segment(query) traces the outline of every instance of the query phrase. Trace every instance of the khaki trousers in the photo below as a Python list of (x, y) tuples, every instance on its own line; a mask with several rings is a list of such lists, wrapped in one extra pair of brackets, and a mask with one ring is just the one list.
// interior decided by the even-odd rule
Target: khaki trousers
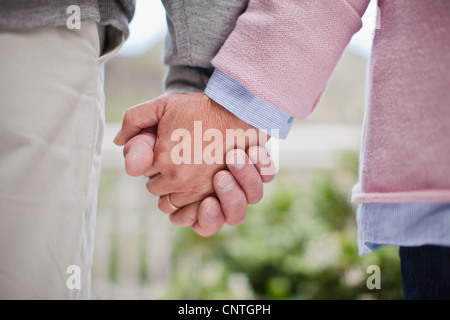
[(103, 30), (93, 22), (82, 22), (80, 30), (70, 30), (65, 27), (44, 28), (25, 32), (0, 32), (0, 299), (89, 299), (91, 270), (98, 189), (101, 161), (101, 146), (104, 123), (104, 100), (103, 87), (104, 63), (118, 48), (105, 55), (101, 52)]

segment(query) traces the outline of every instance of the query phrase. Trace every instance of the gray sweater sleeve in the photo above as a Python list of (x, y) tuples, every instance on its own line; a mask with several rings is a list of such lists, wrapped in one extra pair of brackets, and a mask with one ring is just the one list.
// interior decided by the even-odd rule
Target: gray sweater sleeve
[(80, 21), (95, 21), (106, 26), (111, 26), (128, 36), (128, 25), (134, 15), (135, 7), (135, 0), (35, 0), (0, 0), (0, 31), (7, 31), (30, 30), (35, 28), (46, 27), (65, 26), (72, 12), (67, 10), (70, 6), (75, 5), (80, 8)]
[(165, 88), (167, 93), (188, 93), (203, 92), (213, 71), (211, 62), (233, 29), (240, 14), (246, 10), (249, 0), (185, 0), (162, 0), (166, 11), (168, 30), (165, 43), (164, 62), (169, 67), (165, 82)]

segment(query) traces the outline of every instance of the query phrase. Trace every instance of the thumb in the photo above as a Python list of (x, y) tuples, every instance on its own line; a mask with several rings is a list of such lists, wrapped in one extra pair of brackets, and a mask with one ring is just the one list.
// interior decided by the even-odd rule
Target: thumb
[(153, 163), (153, 159), (154, 155), (153, 150), (155, 144), (156, 138), (155, 133), (144, 132), (146, 133), (141, 133), (129, 140), (124, 147), (125, 167), (126, 172), (131, 176), (137, 176), (144, 175), (151, 167)]
[(163, 115), (166, 102), (165, 96), (163, 96), (135, 106), (127, 110), (124, 115), (121, 129), (114, 139), (114, 143), (120, 146), (124, 145), (127, 141), (139, 133), (142, 129), (154, 126), (158, 124), (162, 115)]

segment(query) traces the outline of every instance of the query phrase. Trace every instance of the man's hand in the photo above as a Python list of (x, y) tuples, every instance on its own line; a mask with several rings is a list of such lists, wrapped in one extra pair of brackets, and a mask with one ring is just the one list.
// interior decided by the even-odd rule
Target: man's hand
[[(183, 209), (178, 211), (177, 215), (182, 216), (182, 212), (196, 212), (199, 208), (199, 201), (214, 195), (213, 179), (218, 171), (225, 169), (225, 158), (226, 152), (237, 147), (244, 150), (253, 145), (264, 144), (267, 140), (267, 136), (238, 118), (203, 94), (169, 94), (129, 109), (125, 114), (121, 131), (116, 135), (115, 144), (124, 145), (143, 130), (147, 130), (148, 141), (141, 141), (149, 146), (154, 145), (154, 156), (152, 165), (145, 175), (150, 177), (146, 187), (153, 194), (160, 197), (163, 202), (160, 207), (165, 213), (172, 213), (176, 211), (168, 204), (166, 195), (170, 195), (171, 203)], [(173, 159), (175, 147), (180, 145), (180, 141), (172, 141), (173, 135), (175, 131), (185, 133), (190, 139), (187, 144), (191, 149), (184, 149), (176, 155), (188, 159), (190, 163), (175, 164)], [(227, 130), (234, 129), (238, 141), (244, 141), (241, 145), (237, 145), (236, 139), (227, 139)], [(203, 141), (211, 138), (211, 133), (221, 133), (222, 141)], [(217, 143), (221, 148), (215, 148), (213, 152), (205, 153), (208, 147)], [(194, 125), (197, 120), (201, 125), (201, 131), (196, 133)], [(212, 155), (219, 163), (206, 164)], [(136, 168), (130, 165), (126, 169), (131, 175)], [(156, 141), (149, 137), (156, 132)], [(194, 164), (199, 158), (202, 164)], [(185, 152), (190, 153), (190, 157), (186, 157)], [(243, 161), (241, 156), (237, 161)], [(246, 137), (245, 133), (252, 133)], [(218, 139), (216, 134), (213, 139)], [(237, 129), (241, 129), (240, 134)]]

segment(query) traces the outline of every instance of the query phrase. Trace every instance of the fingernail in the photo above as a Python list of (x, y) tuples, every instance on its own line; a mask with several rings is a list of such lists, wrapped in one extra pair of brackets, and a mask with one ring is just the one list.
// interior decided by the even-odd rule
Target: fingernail
[(211, 218), (212, 218), (216, 217), (219, 213), (220, 212), (219, 207), (216, 203), (213, 203), (209, 205), (206, 210), (206, 214)]
[(266, 153), (261, 150), (256, 150), (249, 154), (249, 158), (253, 164), (259, 163), (261, 165), (266, 166), (270, 164), (271, 164), (271, 159)]
[(235, 152), (234, 159), (234, 161), (232, 165), (235, 169), (239, 170), (243, 168), (245, 164), (245, 158), (241, 152)]
[(259, 158), (259, 154), (258, 150), (251, 152), (249, 155), (250, 162), (253, 164), (256, 164), (257, 163)]
[(230, 174), (224, 174), (219, 180), (217, 184), (219, 188), (223, 193), (232, 189), (234, 185), (234, 181)]

